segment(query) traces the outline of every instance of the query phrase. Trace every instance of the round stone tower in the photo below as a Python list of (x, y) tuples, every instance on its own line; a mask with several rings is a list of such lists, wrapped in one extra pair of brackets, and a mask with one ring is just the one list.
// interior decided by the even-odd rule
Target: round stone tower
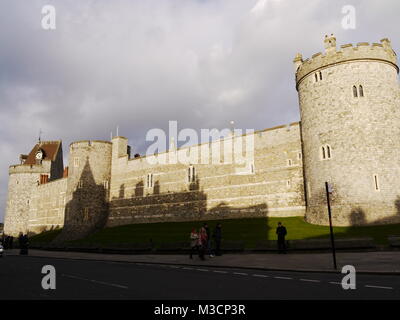
[(331, 183), (333, 190), (331, 201), (333, 221), (335, 225), (361, 225), (400, 222), (400, 94), (396, 56), (388, 39), (373, 44), (363, 43), (342, 45), (337, 51), (335, 36), (325, 36), (325, 54), (319, 53), (313, 55), (311, 59), (303, 60), (301, 54), (297, 54), (294, 60), (296, 75), (296, 87), (298, 91), (301, 117), (301, 128), (306, 196), (306, 220), (311, 223), (326, 225), (328, 221), (325, 182)]
[(64, 229), (58, 240), (69, 240), (81, 238), (99, 228), (103, 227), (107, 219), (108, 211), (108, 189), (111, 172), (111, 158), (112, 146), (111, 142), (105, 141), (87, 141), (81, 141), (70, 143), (67, 194), (67, 201), (66, 205)]

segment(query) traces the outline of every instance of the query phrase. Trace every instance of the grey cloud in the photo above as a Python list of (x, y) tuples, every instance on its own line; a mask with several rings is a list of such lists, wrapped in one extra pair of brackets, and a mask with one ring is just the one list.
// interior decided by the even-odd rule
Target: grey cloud
[[(98, 1), (41, 1), (4, 0), (0, 5), (0, 132), (2, 136), (0, 170), (0, 207), (5, 208), (8, 165), (16, 163), (19, 154), (28, 152), (37, 139), (39, 128), (44, 131), (43, 139), (63, 139), (65, 154), (70, 141), (84, 139), (109, 139), (111, 131), (119, 124), (120, 134), (127, 136), (135, 151), (145, 152), (145, 136), (148, 129), (158, 127), (167, 129), (169, 120), (178, 120), (180, 128), (190, 127), (195, 129), (215, 127), (220, 128), (228, 127), (232, 119), (238, 127), (260, 129), (299, 120), (297, 96), (294, 86), (292, 59), (298, 51), (306, 57), (323, 50), (322, 37), (327, 33), (335, 33), (339, 44), (364, 41), (377, 42), (383, 37), (390, 37), (395, 49), (400, 47), (397, 31), (399, 26), (397, 15), (400, 5), (396, 0), (333, 1), (319, 0), (298, 1), (294, 0), (235, 0), (198, 1), (194, 0)], [(40, 26), (42, 5), (51, 3), (57, 9), (57, 31), (43, 31)], [(340, 23), (342, 18), (341, 7), (348, 4), (356, 6), (358, 26), (356, 30), (343, 30)], [(250, 11), (258, 3), (258, 11)], [(0, 210), (1, 221), (5, 210)]]

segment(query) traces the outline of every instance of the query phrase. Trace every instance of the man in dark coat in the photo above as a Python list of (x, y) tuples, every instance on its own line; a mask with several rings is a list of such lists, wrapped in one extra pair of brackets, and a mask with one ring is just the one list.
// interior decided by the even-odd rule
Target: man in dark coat
[(28, 253), (28, 236), (21, 233), (20, 234), (18, 239), (19, 243), (20, 251), (20, 255), (27, 255)]
[(283, 226), (281, 222), (278, 222), (278, 226), (276, 230), (277, 238), (278, 236), (278, 249), (279, 253), (286, 253), (286, 249), (285, 236), (287, 235), (287, 231), (285, 227)]
[(215, 244), (215, 255), (217, 256), (221, 256), (221, 249), (222, 231), (222, 227), (221, 223), (218, 223), (214, 231), (213, 238), (214, 236)]

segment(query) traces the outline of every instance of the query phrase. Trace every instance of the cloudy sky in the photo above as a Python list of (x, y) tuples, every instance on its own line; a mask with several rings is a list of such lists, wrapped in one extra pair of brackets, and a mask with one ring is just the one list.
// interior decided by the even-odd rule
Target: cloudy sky
[[(323, 50), (323, 35), (332, 33), (336, 35), (338, 44), (364, 42), (376, 42), (385, 37), (389, 37), (395, 50), (400, 52), (399, 26), (400, 0), (348, 0), (344, 1), (312, 0), (123, 0), (46, 0), (1, 0), (0, 5), (0, 154), (0, 222), (3, 218), (7, 193), (8, 165), (18, 163), (19, 153), (28, 153), (37, 140), (40, 128), (43, 132), (42, 139), (63, 139), (65, 157), (70, 141), (86, 139), (110, 139), (110, 133), (119, 125), (119, 134), (127, 137), (135, 152), (145, 153), (146, 147), (145, 137), (148, 130), (154, 128), (168, 128), (168, 120), (178, 120), (178, 128), (226, 128), (233, 119), (237, 128), (262, 129), (299, 120), (299, 114), (292, 62), (296, 52), (301, 52), (305, 58)], [(42, 29), (42, 6), (50, 4), (56, 8), (56, 30)], [(353, 5), (356, 10), (356, 29), (342, 28), (343, 5)]]

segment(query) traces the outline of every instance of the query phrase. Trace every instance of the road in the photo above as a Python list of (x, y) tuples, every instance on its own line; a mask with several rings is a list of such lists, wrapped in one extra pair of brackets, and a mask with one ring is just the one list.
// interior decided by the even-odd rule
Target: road
[[(343, 275), (328, 273), (288, 272), (264, 271), (245, 269), (228, 269), (209, 267), (193, 267), (173, 265), (158, 265), (118, 262), (44, 258), (24, 256), (7, 256), (0, 259), (0, 300), (7, 299), (154, 299), (162, 300), (167, 299), (260, 299), (264, 300), (275, 299), (400, 299), (400, 276), (392, 275), (356, 275), (356, 290), (344, 290), (340, 284)], [(43, 275), (41, 271), (44, 265), (53, 265), (56, 270), (56, 290), (44, 290), (41, 285)]]

